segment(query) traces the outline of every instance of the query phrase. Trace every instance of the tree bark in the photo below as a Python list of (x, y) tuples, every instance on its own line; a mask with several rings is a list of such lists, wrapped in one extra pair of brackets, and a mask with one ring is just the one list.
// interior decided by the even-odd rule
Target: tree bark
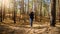
[(0, 14), (0, 22), (2, 22), (2, 3), (1, 1), (1, 5)]
[(14, 18), (13, 16), (14, 20), (14, 25), (16, 22), (16, 7), (15, 2), (16, 4), (15, 0), (14, 1)]
[(58, 0), (59, 4), (59, 23), (60, 21), (60, 0)]
[(42, 17), (41, 19), (42, 15), (42, 0), (41, 0), (40, 4), (41, 2), (40, 7), (40, 23), (42, 19)]
[(2, 22), (2, 8), (1, 6), (0, 13), (0, 22)]
[(56, 0), (51, 0), (51, 15), (52, 19), (51, 22), (51, 26), (55, 26), (56, 22)]

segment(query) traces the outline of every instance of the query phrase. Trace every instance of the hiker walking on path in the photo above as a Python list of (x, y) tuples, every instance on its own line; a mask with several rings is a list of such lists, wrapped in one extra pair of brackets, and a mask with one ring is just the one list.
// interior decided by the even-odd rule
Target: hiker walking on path
[(29, 14), (30, 18), (30, 25), (32, 28), (34, 16), (34, 12), (32, 12)]

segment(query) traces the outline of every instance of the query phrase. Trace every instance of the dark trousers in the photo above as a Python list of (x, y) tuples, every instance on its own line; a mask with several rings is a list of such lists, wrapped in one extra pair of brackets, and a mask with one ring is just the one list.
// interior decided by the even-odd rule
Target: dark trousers
[(33, 19), (30, 18), (30, 25), (32, 28), (33, 23)]

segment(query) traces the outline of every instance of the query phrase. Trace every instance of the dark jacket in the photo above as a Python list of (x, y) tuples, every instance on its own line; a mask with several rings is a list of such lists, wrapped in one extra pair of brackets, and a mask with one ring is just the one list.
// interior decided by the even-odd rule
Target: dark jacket
[(32, 11), (29, 15), (31, 19), (34, 19), (34, 13)]

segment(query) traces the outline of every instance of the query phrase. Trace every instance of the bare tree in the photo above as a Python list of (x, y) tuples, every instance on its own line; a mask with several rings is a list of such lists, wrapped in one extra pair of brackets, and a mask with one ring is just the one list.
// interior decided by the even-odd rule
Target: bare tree
[(59, 7), (58, 5), (59, 9), (59, 23), (60, 21), (60, 0), (58, 0), (58, 3)]
[(51, 15), (52, 19), (51, 22), (51, 26), (55, 26), (56, 22), (56, 0), (51, 0)]
[(40, 4), (41, 2), (40, 7), (40, 23), (42, 19), (41, 20), (42, 14), (42, 0), (41, 0)]
[(3, 21), (5, 17), (5, 4), (4, 4), (3, 15)]
[(24, 0), (22, 0), (22, 6), (21, 7), (23, 15), (24, 13)]
[(16, 1), (14, 0), (14, 15), (13, 20), (14, 18), (14, 25), (16, 22), (16, 3), (15, 5)]
[(2, 3), (1, 1), (1, 5), (0, 14), (0, 22), (2, 22)]

